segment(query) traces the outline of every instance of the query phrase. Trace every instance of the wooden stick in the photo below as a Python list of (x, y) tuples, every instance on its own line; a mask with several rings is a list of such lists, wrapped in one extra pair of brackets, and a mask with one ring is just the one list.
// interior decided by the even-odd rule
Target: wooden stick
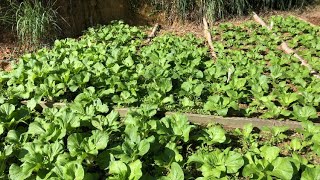
[(217, 56), (218, 55), (216, 55), (212, 40), (212, 37), (209, 31), (208, 23), (207, 22), (206, 18), (203, 18), (204, 30), (204, 36), (205, 36), (207, 40), (211, 51), (211, 54), (216, 60)]
[[(301, 63), (301, 65), (307, 67), (312, 75), (320, 79), (320, 77), (319, 72), (315, 71), (310, 64), (300, 56), (291, 48), (290, 48), (286, 42), (282, 41), (282, 44), (280, 46), (281, 49), (284, 53), (289, 54), (293, 54), (294, 57), (298, 59)], [(253, 17), (255, 21), (261, 25), (261, 26), (266, 27), (270, 30), (271, 30), (271, 28), (267, 26), (265, 22), (255, 13), (254, 13)]]
[(147, 39), (146, 43), (149, 43), (152, 39), (153, 38), (154, 38), (159, 27), (159, 25), (157, 22), (153, 28), (152, 32), (148, 35), (148, 39)]

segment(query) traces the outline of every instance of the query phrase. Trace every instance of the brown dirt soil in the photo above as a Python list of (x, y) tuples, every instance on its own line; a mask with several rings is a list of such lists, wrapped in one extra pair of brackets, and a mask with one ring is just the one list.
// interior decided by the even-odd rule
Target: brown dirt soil
[(320, 26), (320, 5), (318, 6), (317, 6), (308, 10), (307, 13), (302, 13), (299, 15), (298, 13), (297, 16), (299, 17), (315, 25), (316, 25)]
[(5, 29), (1, 29), (0, 32), (0, 70), (2, 69), (6, 70), (10, 70), (10, 64), (9, 59), (11, 59), (13, 55), (14, 57), (15, 52), (14, 50), (16, 46), (14, 35), (10, 31)]

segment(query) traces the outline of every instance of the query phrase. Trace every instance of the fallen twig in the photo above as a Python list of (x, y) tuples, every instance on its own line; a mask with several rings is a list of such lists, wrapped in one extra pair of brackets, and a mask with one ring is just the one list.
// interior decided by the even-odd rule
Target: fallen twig
[(146, 43), (149, 43), (156, 35), (156, 33), (159, 28), (159, 24), (157, 22), (153, 28), (152, 32), (148, 35), (148, 39), (147, 39)]
[(295, 52), (295, 51), (288, 46), (286, 42), (282, 42), (282, 45), (281, 43), (280, 48), (287, 54), (293, 54), (294, 57), (298, 59), (301, 63), (301, 65), (307, 67), (311, 73), (311, 75), (312, 73), (315, 77), (320, 78), (320, 76), (317, 71), (313, 70), (311, 66), (311, 65), (308, 64), (306, 60), (305, 60), (300, 56), (296, 53)]
[(256, 13), (252, 13), (254, 14), (253, 17), (255, 21), (264, 27), (265, 27), (270, 30), (272, 29), (272, 27), (267, 25)]
[(206, 18), (203, 18), (204, 30), (204, 35), (207, 40), (209, 46), (211, 51), (211, 54), (216, 60), (217, 56), (218, 55), (216, 55), (212, 40), (211, 34), (210, 34), (207, 21)]

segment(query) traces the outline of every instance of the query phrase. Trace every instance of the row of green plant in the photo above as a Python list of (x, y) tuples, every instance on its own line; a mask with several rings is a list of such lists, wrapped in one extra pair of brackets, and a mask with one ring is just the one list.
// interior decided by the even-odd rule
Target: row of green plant
[[(176, 0), (172, 1), (166, 0), (148, 0), (150, 4), (154, 6), (155, 9), (166, 12), (168, 18), (172, 20), (172, 18), (178, 17), (184, 20), (196, 20), (200, 19), (205, 15), (209, 20), (213, 21), (230, 17), (235, 16), (240, 16), (248, 14), (254, 11), (258, 12), (272, 10), (288, 10), (296, 8), (301, 8), (308, 5), (312, 5), (319, 2), (316, 0)], [(140, 2), (140, 0), (131, 0), (135, 6)], [(142, 0), (141, 3), (147, 2)]]
[[(179, 37), (172, 35), (165, 35), (155, 38), (151, 44), (143, 46), (146, 35), (136, 27), (130, 27), (120, 22), (109, 26), (105, 26), (95, 29), (91, 28), (80, 40), (69, 39), (56, 41), (52, 49), (43, 49), (36, 53), (24, 55), (11, 73), (2, 72), (0, 78), (0, 90), (5, 101), (17, 101), (28, 100), (33, 106), (41, 101), (60, 102), (58, 101), (72, 102), (79, 93), (93, 94), (104, 102), (116, 106), (135, 107), (141, 104), (154, 104), (163, 110), (167, 110), (213, 114), (223, 116), (259, 116), (263, 118), (295, 119), (300, 121), (318, 119), (320, 96), (320, 80), (311, 75), (308, 69), (300, 65), (298, 60), (277, 49), (282, 40), (267, 30), (253, 23), (248, 23), (241, 26), (236, 26), (229, 24), (223, 24), (212, 30), (218, 57), (216, 64), (211, 59), (204, 41), (191, 36)], [(95, 87), (94, 91), (88, 91), (88, 87)]]
[[(233, 75), (247, 78), (250, 84), (249, 87), (242, 87), (242, 96), (240, 96), (240, 101), (244, 102), (247, 113), (251, 113), (256, 114), (257, 110), (267, 111), (261, 116), (267, 118), (287, 116), (290, 110), (294, 109), (299, 110), (305, 109), (301, 105), (295, 106), (295, 102), (299, 101), (299, 95), (302, 99), (310, 101), (305, 103), (315, 107), (316, 109), (312, 110), (308, 108), (309, 115), (317, 113), (319, 105), (317, 98), (320, 95), (316, 87), (319, 85), (319, 79), (309, 77), (309, 72), (306, 68), (301, 66), (297, 59), (289, 55), (284, 54), (279, 48), (284, 36), (287, 32), (277, 30), (277, 25), (282, 22), (275, 22), (273, 32), (253, 22), (249, 22), (238, 26), (226, 23), (214, 29), (212, 33), (216, 38), (215, 42), (218, 55), (224, 59), (220, 63), (230, 62), (232, 65), (230, 71)], [(315, 27), (312, 32), (305, 32), (301, 31), (300, 35), (314, 34), (317, 30)], [(291, 22), (292, 29), (300, 27), (298, 22)], [(215, 89), (224, 94), (225, 88)], [(315, 51), (314, 46), (306, 50)], [(244, 99), (242, 97), (248, 97), (253, 99)], [(214, 76), (214, 70), (211, 71)], [(301, 114), (296, 111), (295, 113)]]
[(250, 124), (233, 131), (227, 131), (218, 125), (209, 125), (205, 127), (190, 124), (186, 116), (179, 114), (162, 117), (158, 115), (157, 106), (143, 106), (129, 113), (125, 118), (120, 119), (118, 112), (109, 109), (107, 104), (102, 103), (101, 99), (92, 96), (85, 98), (80, 93), (72, 103), (60, 109), (54, 108), (48, 108), (41, 111), (36, 111), (32, 108), (22, 105), (5, 103), (0, 106), (0, 163), (0, 179), (70, 179), (114, 179), (118, 180), (135, 179), (173, 179), (177, 180), (192, 179), (272, 179), (276, 178), (285, 180), (296, 179), (310, 180), (319, 179), (320, 175), (320, 151), (320, 127), (316, 126), (311, 123), (304, 123), (302, 128), (296, 132), (289, 131), (286, 127), (267, 128), (260, 131), (253, 128)]
[(320, 26), (313, 26), (306, 22), (297, 19), (293, 17), (284, 18), (280, 16), (275, 16), (269, 20), (274, 22), (274, 26), (273, 31), (280, 35), (285, 40), (288, 42), (290, 47), (295, 49), (298, 53), (300, 55), (310, 63), (315, 70), (320, 71), (320, 68), (317, 63), (320, 61)]
[(3, 27), (8, 28), (13, 30), (16, 34), (21, 46), (28, 50), (34, 50), (40, 47), (41, 44), (47, 43), (55, 39), (59, 29), (58, 22), (59, 18), (60, 18), (54, 5), (54, 1), (30, 0), (19, 1), (17, 0), (4, 0), (0, 2), (0, 23)]

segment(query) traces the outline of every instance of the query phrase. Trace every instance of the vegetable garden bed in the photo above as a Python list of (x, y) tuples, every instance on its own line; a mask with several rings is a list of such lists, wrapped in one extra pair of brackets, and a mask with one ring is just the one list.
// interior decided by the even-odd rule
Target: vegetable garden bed
[[(217, 57), (214, 62), (204, 41), (191, 35), (180, 37), (170, 34), (157, 37), (150, 42), (146, 34), (136, 27), (131, 27), (121, 22), (115, 22), (111, 25), (91, 28), (78, 40), (73, 39), (57, 40), (51, 49), (42, 49), (35, 53), (22, 56), (11, 72), (0, 72), (0, 177), (6, 179), (179, 179), (239, 179), (244, 178), (319, 179), (320, 127), (312, 122), (319, 120), (320, 80), (314, 76), (307, 67), (301, 66), (300, 61), (278, 49), (284, 34), (297, 37), (310, 35), (315, 38), (319, 33), (319, 28), (291, 18), (273, 17), (274, 27), (271, 31), (252, 22), (237, 26), (227, 23), (211, 29), (213, 48)], [(218, 125), (200, 126), (189, 122), (200, 118), (209, 119), (219, 116), (226, 118), (217, 123), (233, 125), (238, 118), (236, 127), (240, 127), (243, 117), (255, 118), (241, 129), (227, 131)], [(296, 38), (289, 46), (297, 43), (310, 51), (313, 60), (319, 59), (319, 49), (317, 41)], [(274, 127), (257, 129), (253, 126), (261, 126), (259, 118), (279, 120), (263, 121)], [(275, 127), (286, 119), (297, 121), (286, 124), (297, 129), (293, 131), (286, 127)], [(135, 109), (125, 114), (115, 111), (116, 107), (126, 107)], [(284, 30), (280, 27), (285, 23), (292, 24), (292, 29)], [(37, 108), (44, 102), (48, 102), (53, 107)], [(170, 113), (171, 111), (196, 113), (200, 115)], [(312, 61), (311, 65), (315, 70), (320, 61)], [(300, 54), (309, 61), (310, 57)]]

